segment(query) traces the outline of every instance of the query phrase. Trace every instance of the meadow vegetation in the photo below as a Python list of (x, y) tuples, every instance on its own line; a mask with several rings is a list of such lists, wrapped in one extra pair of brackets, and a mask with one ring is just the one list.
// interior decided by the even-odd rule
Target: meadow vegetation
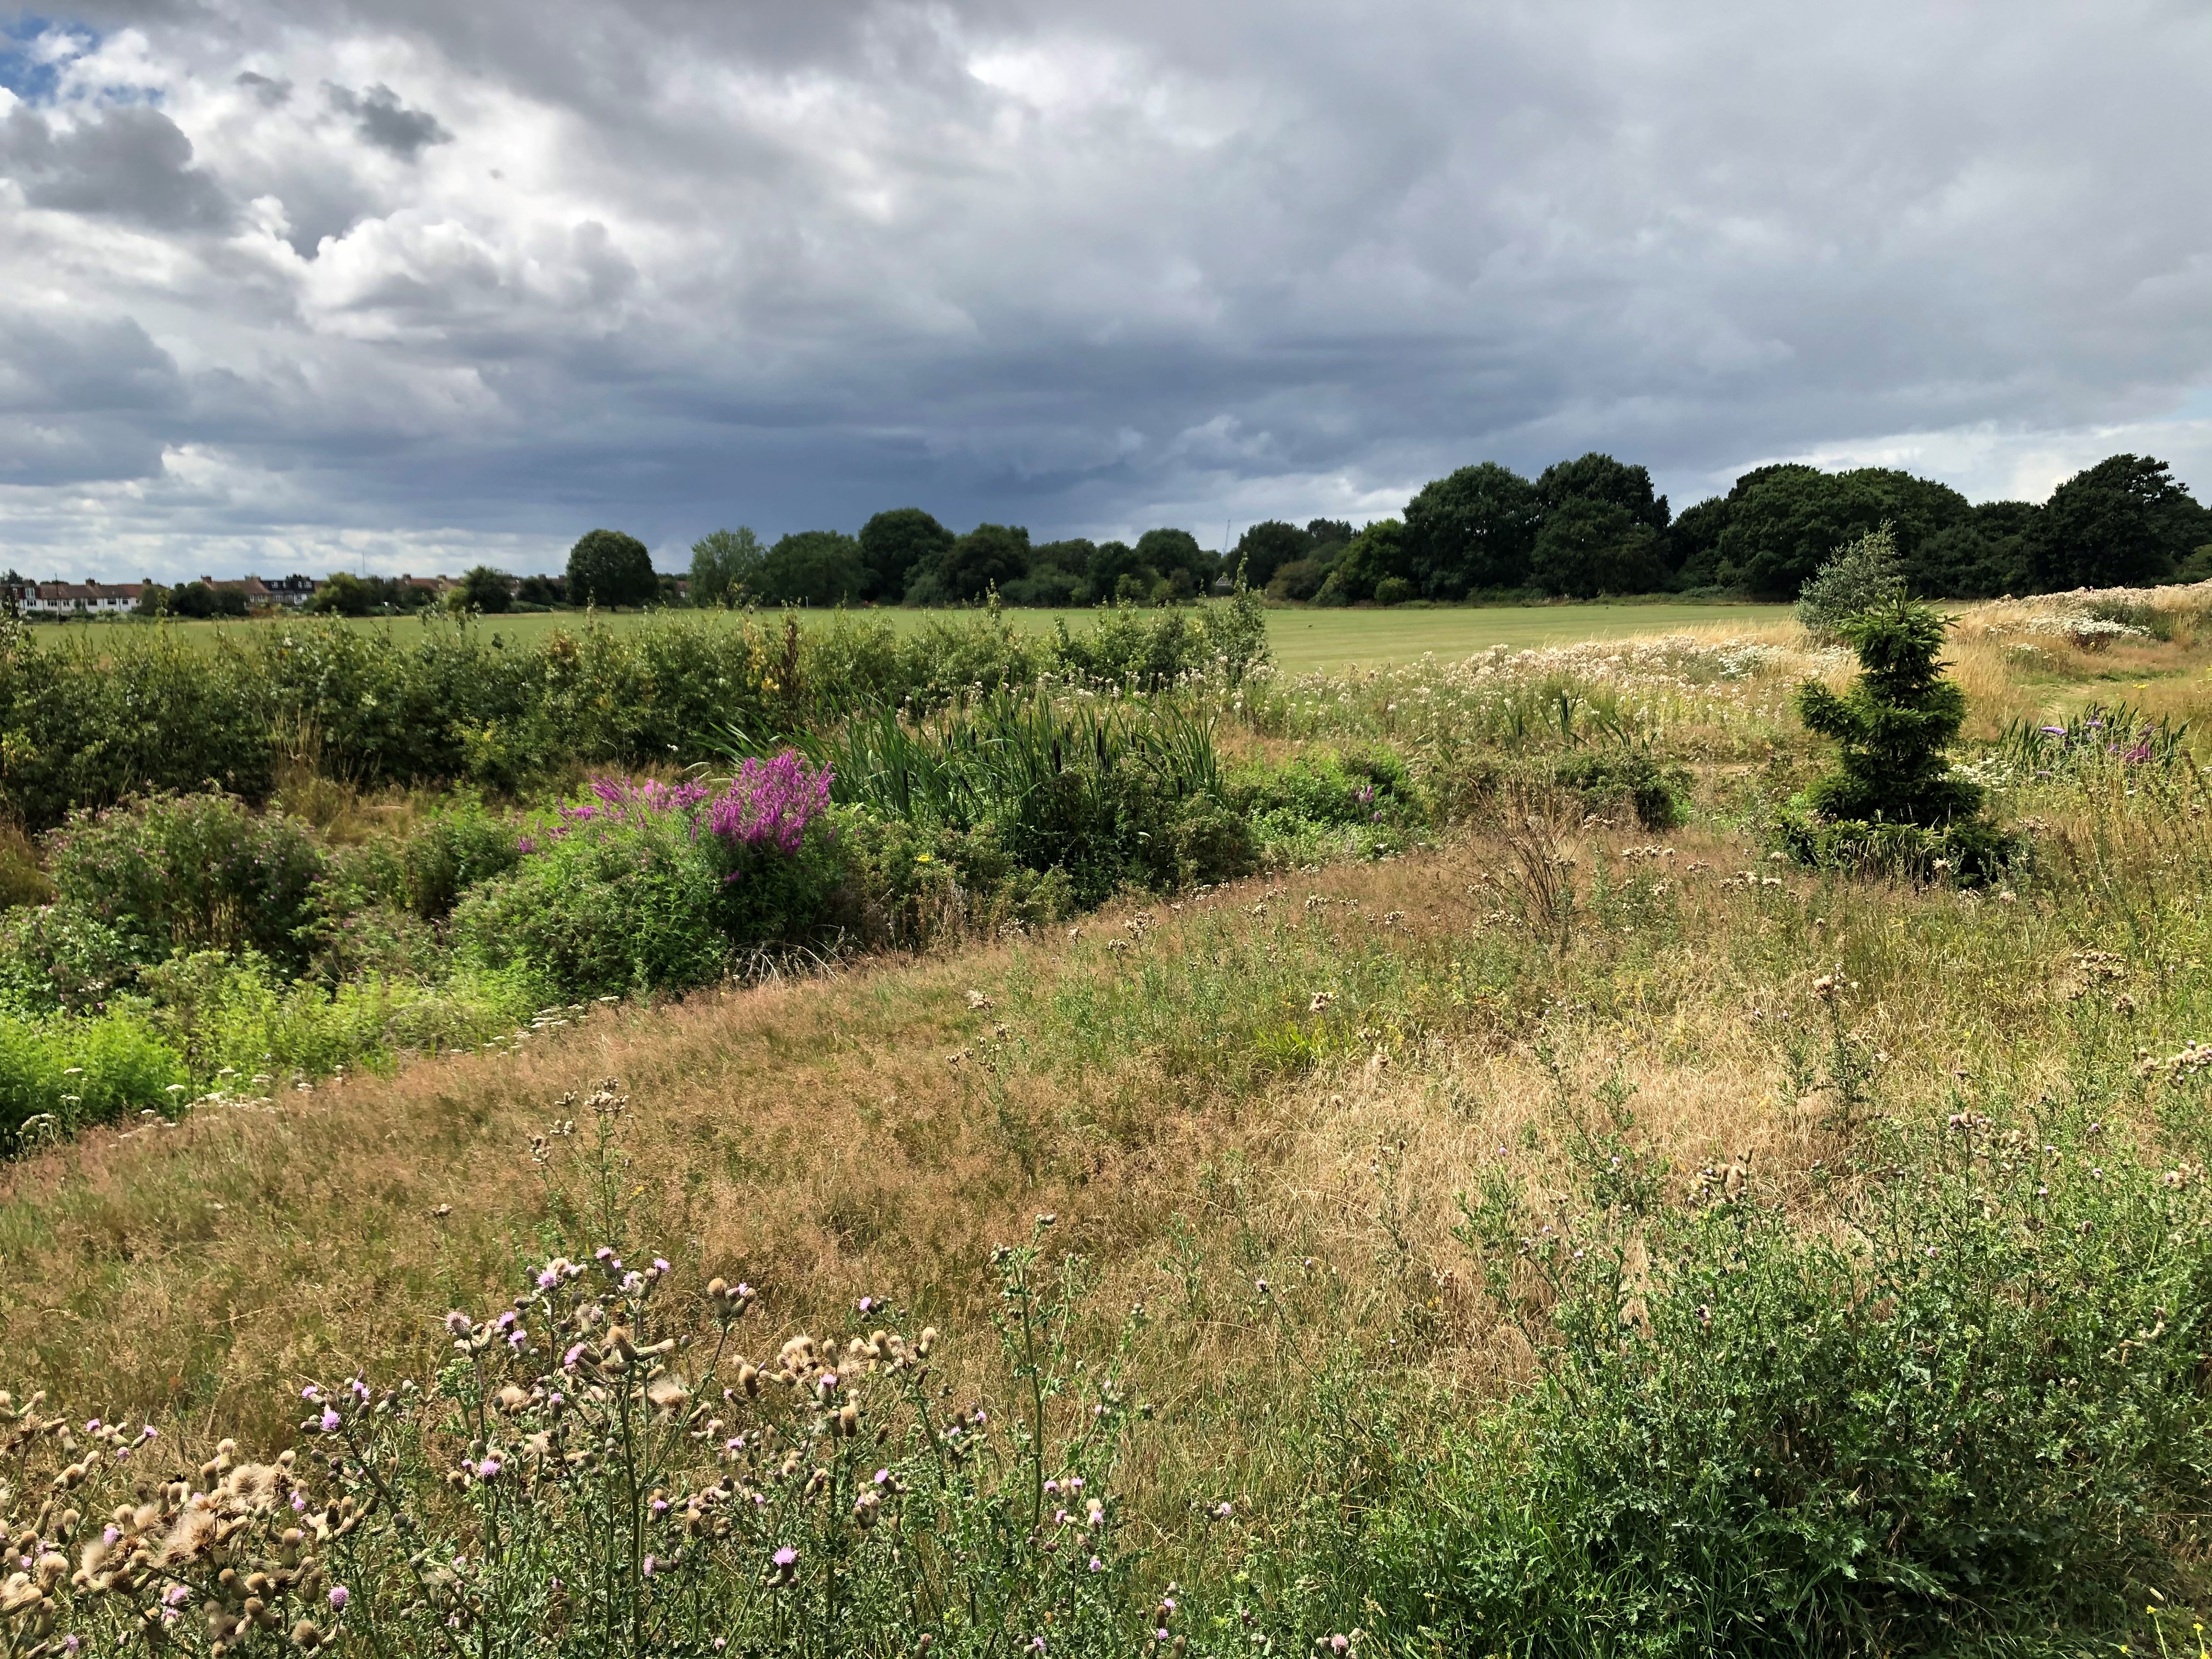
[[(1824, 644), (1792, 624), (1427, 659), (1340, 677), (1188, 665), (1128, 680), (1031, 676), (771, 724), (750, 706), (701, 730), (717, 757), (694, 775), (647, 755), (582, 754), (553, 796), (454, 794), (275, 757), (262, 811), (226, 795), (137, 797), (9, 843), (10, 951), (58, 989), (15, 997), (0, 1058), (52, 1031), (137, 1054), (193, 1106), (27, 1142), (0, 1176), (0, 1345), (20, 1385), (0, 1422), (10, 1654), (112, 1645), (497, 1653), (1626, 1653), (2195, 1650), (2208, 1469), (2212, 801), (2192, 731), (2212, 669), (2212, 587), (2129, 590), (1972, 606), (1939, 634), (1944, 674), (1909, 659), (1936, 623), (1912, 610)], [(1802, 716), (1838, 704), (1955, 763), (1915, 798), (1929, 829), (1986, 822), (1985, 863), (1808, 850), (1790, 824), (1833, 820), (1850, 756)], [(380, 1026), (378, 1063), (241, 1065), (177, 999), (252, 975), (259, 1042), (313, 1006), (420, 994), (453, 1022), (425, 1041)], [(538, 978), (569, 941), (629, 939), (678, 960), (580, 954), (563, 989)]]

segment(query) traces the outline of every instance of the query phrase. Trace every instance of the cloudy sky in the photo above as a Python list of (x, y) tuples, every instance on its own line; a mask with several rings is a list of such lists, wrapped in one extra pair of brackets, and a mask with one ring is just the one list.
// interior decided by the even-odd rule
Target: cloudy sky
[(1846, 6), (1754, 0), (1201, 0), (927, 4), (850, 0), (90, 0), (75, 11), (15, 15), (0, 42), (0, 557), (38, 576), (557, 566), (576, 533), (604, 523), (644, 536), (665, 567), (714, 526), (854, 528), (878, 507), (918, 502), (960, 528), (987, 517), (1051, 536), (1187, 525), (1207, 544), (1256, 517), (1381, 516), (1438, 471), (1486, 457), (1528, 469), (1595, 447), (1650, 464), (1679, 508), (1765, 459), (1909, 465), (1982, 497), (2030, 496), (2115, 449), (2153, 452), (2212, 498), (2212, 192), (2203, 185), (2212, 14), (2199, 0), (1865, 0)]

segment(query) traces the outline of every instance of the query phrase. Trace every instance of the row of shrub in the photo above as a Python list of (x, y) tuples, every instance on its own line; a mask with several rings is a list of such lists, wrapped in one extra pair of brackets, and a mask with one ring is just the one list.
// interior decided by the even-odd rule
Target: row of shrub
[[(1224, 764), (1200, 705), (1172, 697), (1118, 699), (1032, 692), (992, 695), (920, 724), (887, 710), (795, 747), (733, 757), (723, 776), (595, 775), (574, 798), (537, 810), (498, 810), (473, 793), (451, 795), (398, 833), (332, 846), (304, 821), (216, 792), (133, 797), (112, 807), (79, 810), (45, 840), (41, 897), (0, 913), (0, 1009), (48, 1054), (72, 1053), (81, 1027), (131, 1035), (131, 1064), (97, 1087), (55, 1084), (65, 1064), (13, 1067), (0, 1051), (0, 1137), (39, 1117), (69, 1125), (154, 1106), (220, 1075), (312, 1076), (403, 1051), (475, 1044), (512, 1029), (541, 1003), (685, 992), (792, 953), (924, 945), (941, 937), (1052, 921), (1127, 889), (1167, 891), (1277, 866), (1370, 855), (1401, 848), (1430, 819), (1430, 799), (1389, 750), (1315, 750), (1288, 764)], [(98, 1080), (116, 1067), (97, 1057), (82, 1066)]]
[(57, 826), (72, 807), (111, 804), (129, 793), (214, 788), (257, 801), (269, 794), (280, 755), (288, 754), (361, 786), (459, 781), (509, 791), (578, 768), (662, 766), (708, 758), (732, 726), (760, 740), (795, 734), (867, 708), (926, 711), (975, 693), (1067, 678), (1149, 689), (1194, 673), (1234, 682), (1267, 657), (1264, 619), (1256, 596), (1243, 594), (1189, 611), (1103, 612), (1091, 629), (1041, 637), (1018, 632), (993, 609), (897, 630), (886, 621), (846, 614), (802, 629), (794, 618), (711, 623), (667, 616), (618, 631), (589, 617), (534, 646), (518, 645), (478, 626), (426, 625), (414, 639), (304, 618), (208, 643), (161, 630), (118, 630), (48, 640), (0, 618), (0, 808), (33, 830)]

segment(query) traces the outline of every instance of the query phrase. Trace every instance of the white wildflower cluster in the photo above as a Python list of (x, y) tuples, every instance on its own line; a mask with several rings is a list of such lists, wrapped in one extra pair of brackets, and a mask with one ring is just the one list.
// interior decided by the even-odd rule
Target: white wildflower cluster
[(1741, 638), (1711, 639), (1675, 634), (1534, 647), (1496, 646), (1461, 659), (1427, 655), (1414, 662), (1340, 672), (1277, 677), (1262, 686), (1249, 682), (1243, 713), (1259, 730), (1282, 736), (1382, 736), (1415, 745), (1575, 746), (1595, 738), (1654, 744), (1673, 734), (1694, 748), (1758, 751), (1789, 709), (1789, 688), (1806, 678), (1826, 678), (1850, 666), (1848, 651)]

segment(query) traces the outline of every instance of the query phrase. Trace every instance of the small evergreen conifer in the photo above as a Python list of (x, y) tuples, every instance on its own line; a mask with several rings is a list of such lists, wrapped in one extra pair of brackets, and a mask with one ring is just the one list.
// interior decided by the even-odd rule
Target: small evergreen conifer
[(1990, 876), (2011, 850), (2009, 839), (1981, 816), (1983, 789), (1952, 770), (1948, 752), (1963, 725), (1967, 704), (1962, 690), (1945, 676), (1939, 653), (1949, 622), (1926, 605), (1894, 595), (1875, 606), (1838, 622), (1837, 635), (1856, 650), (1863, 669), (1859, 679), (1840, 696), (1815, 680), (1798, 689), (1798, 712), (1808, 729), (1838, 744), (1838, 767), (1803, 793), (1781, 824), (1784, 847), (1807, 863), (1900, 865), (1923, 872), (1953, 872), (1972, 880)]

